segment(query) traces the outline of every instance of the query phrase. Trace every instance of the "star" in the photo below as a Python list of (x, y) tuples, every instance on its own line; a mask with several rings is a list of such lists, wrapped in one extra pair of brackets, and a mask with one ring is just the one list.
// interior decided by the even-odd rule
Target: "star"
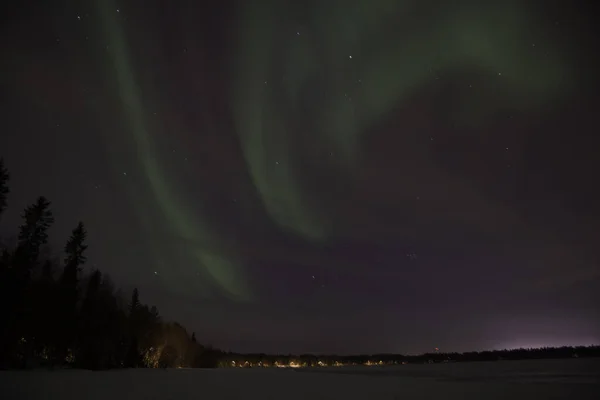
[[(169, 321), (174, 309), (188, 331), (202, 331), (205, 319), (211, 324), (205, 340), (236, 352), (411, 352), (432, 351), (436, 345), (466, 351), (503, 339), (470, 337), (466, 323), (493, 323), (515, 335), (530, 328), (502, 320), (506, 312), (531, 298), (530, 282), (510, 283), (525, 267), (527, 280), (562, 280), (560, 256), (568, 253), (577, 265), (595, 261), (593, 238), (577, 223), (595, 217), (572, 189), (589, 180), (597, 160), (591, 154), (595, 139), (582, 134), (569, 140), (569, 131), (585, 130), (594, 120), (593, 112), (576, 105), (589, 103), (587, 89), (597, 77), (577, 68), (589, 57), (587, 31), (576, 35), (576, 26), (556, 25), (554, 20), (537, 21), (536, 7), (499, 4), (497, 10), (514, 30), (516, 41), (501, 34), (487, 38), (497, 57), (488, 59), (484, 49), (473, 49), (467, 58), (456, 60), (461, 42), (439, 55), (440, 41), (454, 36), (452, 21), (470, 32), (494, 21), (493, 10), (452, 4), (457, 21), (409, 10), (402, 16), (420, 22), (403, 27), (379, 10), (362, 15), (331, 9), (316, 2), (300, 15), (282, 1), (271, 4), (275, 18), (292, 23), (255, 20), (265, 6), (251, 1), (233, 17), (223, 10), (208, 11), (201, 2), (189, 2), (185, 8), (171, 2), (167, 13), (134, 13), (120, 17), (120, 0), (100, 12), (67, 6), (66, 22), (49, 30), (48, 21), (61, 22), (66, 7), (49, 7), (43, 15), (17, 12), (16, 33), (7, 41), (9, 62), (0, 78), (12, 101), (3, 106), (6, 135), (0, 135), (0, 152), (11, 175), (8, 211), (0, 192), (0, 237), (11, 237), (18, 229), (19, 209), (40, 195), (49, 196), (57, 215), (49, 242), (60, 246), (79, 218), (90, 227), (90, 266), (97, 262), (102, 273), (115, 276), (115, 287), (140, 287), (141, 299), (157, 306)], [(394, 319), (388, 331), (348, 329), (341, 339), (322, 317), (336, 312), (336, 327), (369, 326), (382, 316), (415, 312), (419, 329), (402, 330), (402, 319)], [(418, 335), (454, 318), (464, 332), (425, 340)], [(520, 317), (533, 327), (529, 314), (554, 314), (543, 293)], [(413, 284), (398, 292), (398, 279), (417, 283), (429, 275), (434, 277), (425, 296)], [(520, 214), (545, 197), (561, 199), (526, 219)], [(252, 326), (243, 326), (230, 295), (238, 296)], [(543, 172), (553, 175), (552, 185), (528, 184), (531, 177)], [(315, 341), (296, 335), (303, 325), (323, 332)], [(280, 36), (292, 43), (291, 33), (297, 36), (295, 52), (280, 51)], [(474, 287), (459, 296), (445, 296), (446, 287)], [(577, 286), (577, 307), (594, 296)], [(562, 149), (578, 157), (570, 162), (551, 156)], [(274, 76), (273, 87), (261, 91), (259, 78), (268, 87), (266, 76)], [(375, 291), (376, 295), (355, 296), (357, 287)], [(164, 280), (151, 267), (169, 267)], [(130, 35), (129, 16), (142, 34)], [(475, 318), (498, 305), (487, 321)], [(392, 15), (404, 13), (401, 5), (385, 11)], [(503, 287), (516, 289), (505, 303)], [(570, 34), (571, 42), (546, 40)], [(34, 173), (53, 167), (43, 180)], [(540, 54), (531, 35), (543, 40)], [(430, 35), (426, 28), (433, 23), (441, 27)], [(366, 57), (354, 63), (354, 49)], [(561, 107), (566, 95), (574, 107)], [(349, 37), (337, 34), (340, 28), (349, 30)], [(165, 29), (146, 36), (156, 25)], [(357, 306), (359, 314), (342, 309)], [(284, 325), (275, 317), (287, 314)], [(54, 143), (58, 151), (43, 151)], [(574, 82), (557, 82), (565, 75)], [(491, 272), (494, 280), (480, 279)], [(521, 51), (517, 60), (510, 51)]]

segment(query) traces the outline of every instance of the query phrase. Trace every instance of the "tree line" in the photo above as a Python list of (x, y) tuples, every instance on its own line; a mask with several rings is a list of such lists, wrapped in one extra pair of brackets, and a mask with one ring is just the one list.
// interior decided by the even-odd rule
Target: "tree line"
[[(0, 368), (65, 367), (100, 369), (131, 367), (216, 367), (220, 352), (197, 343), (194, 332), (190, 335), (181, 324), (163, 321), (156, 307), (141, 303), (137, 288), (128, 297), (116, 288), (108, 275), (96, 269), (86, 269), (87, 232), (84, 224), (79, 222), (65, 243), (61, 258), (52, 255), (48, 248), (48, 231), (54, 222), (51, 202), (41, 195), (21, 213), (22, 220), (15, 245), (0, 242)], [(10, 175), (0, 158), (0, 221), (8, 203)]]
[(292, 355), (255, 354), (223, 353), (219, 367), (247, 368), (254, 367), (339, 367), (356, 365), (377, 366), (408, 364), (427, 364), (457, 362), (474, 362), (520, 360), (547, 359), (582, 358), (600, 357), (600, 346), (596, 345), (589, 346), (573, 346), (511, 349), (467, 352), (462, 353), (456, 352), (432, 352), (416, 355), (387, 354), (351, 355), (344, 356), (336, 355), (316, 355), (312, 354)]

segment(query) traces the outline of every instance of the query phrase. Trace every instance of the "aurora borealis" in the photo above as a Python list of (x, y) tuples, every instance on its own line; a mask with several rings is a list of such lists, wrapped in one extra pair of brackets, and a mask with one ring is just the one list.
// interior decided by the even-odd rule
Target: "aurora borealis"
[(90, 233), (90, 261), (111, 274), (122, 287), (138, 286), (145, 300), (216, 345), (243, 351), (421, 351), (434, 347), (457, 349), (491, 347), (522, 341), (576, 344), (600, 339), (598, 286), (600, 276), (597, 232), (599, 195), (593, 187), (598, 140), (594, 135), (598, 62), (591, 56), (594, 33), (591, 8), (580, 3), (397, 1), (139, 1), (93, 0), (14, 5), (1, 28), (6, 57), (2, 64), (3, 131), (0, 151), (13, 175), (10, 211), (0, 227), (3, 234), (18, 222), (18, 210), (41, 192), (51, 199), (60, 218), (52, 237), (63, 237), (75, 220), (84, 219)]

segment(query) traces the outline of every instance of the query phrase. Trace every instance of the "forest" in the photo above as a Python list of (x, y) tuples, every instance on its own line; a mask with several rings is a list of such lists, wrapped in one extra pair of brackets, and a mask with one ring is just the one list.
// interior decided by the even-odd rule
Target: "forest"
[[(62, 254), (57, 256), (48, 246), (48, 231), (54, 222), (51, 202), (41, 195), (21, 212), (22, 221), (15, 244), (10, 246), (0, 237), (0, 312), (3, 317), (0, 326), (0, 369), (48, 367), (58, 368), (63, 367), (94, 369), (104, 369), (130, 367), (216, 367), (219, 355), (219, 351), (197, 343), (194, 332), (190, 335), (179, 323), (163, 321), (156, 307), (143, 304), (137, 288), (127, 295), (119, 291), (109, 276), (96, 269), (86, 268), (87, 232), (83, 222), (79, 222), (65, 242)], [(0, 221), (8, 205), (10, 174), (0, 158)]]

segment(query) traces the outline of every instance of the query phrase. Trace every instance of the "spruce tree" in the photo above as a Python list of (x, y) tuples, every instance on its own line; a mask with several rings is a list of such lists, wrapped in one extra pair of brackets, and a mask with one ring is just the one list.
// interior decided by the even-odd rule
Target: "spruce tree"
[(77, 302), (79, 275), (82, 266), (86, 260), (84, 253), (88, 247), (85, 243), (87, 233), (82, 222), (79, 222), (77, 226), (73, 231), (65, 246), (65, 263), (60, 283), (63, 294), (63, 300), (69, 304), (62, 304), (71, 309), (75, 308)]
[(134, 318), (136, 313), (140, 306), (139, 296), (139, 292), (137, 288), (134, 288), (132, 295), (131, 301), (129, 307), (129, 314), (130, 318)]
[(84, 243), (87, 237), (87, 233), (82, 222), (79, 222), (76, 228), (72, 232), (71, 236), (67, 242), (64, 249), (66, 254), (65, 265), (71, 265), (78, 268), (85, 263), (87, 259), (83, 254), (86, 250), (88, 246)]
[(74, 341), (76, 337), (79, 273), (86, 260), (84, 253), (87, 248), (85, 241), (87, 234), (82, 222), (79, 222), (77, 226), (73, 231), (65, 246), (65, 263), (60, 280), (59, 291), (59, 299), (60, 319), (61, 319), (58, 350), (58, 357), (63, 360), (67, 355), (69, 349), (73, 349)]
[(141, 304), (139, 300), (139, 292), (137, 288), (134, 288), (129, 306), (129, 335), (130, 339), (125, 363), (126, 367), (134, 368), (141, 366), (141, 356), (139, 350), (140, 314)]
[(54, 221), (54, 217), (50, 208), (51, 202), (41, 195), (35, 203), (27, 207), (24, 211), (22, 215), (24, 222), (20, 227), (18, 236), (17, 257), (16, 261), (20, 264), (26, 264), (27, 269), (31, 269), (38, 259), (41, 246), (47, 243), (48, 239), (48, 235), (47, 231)]

